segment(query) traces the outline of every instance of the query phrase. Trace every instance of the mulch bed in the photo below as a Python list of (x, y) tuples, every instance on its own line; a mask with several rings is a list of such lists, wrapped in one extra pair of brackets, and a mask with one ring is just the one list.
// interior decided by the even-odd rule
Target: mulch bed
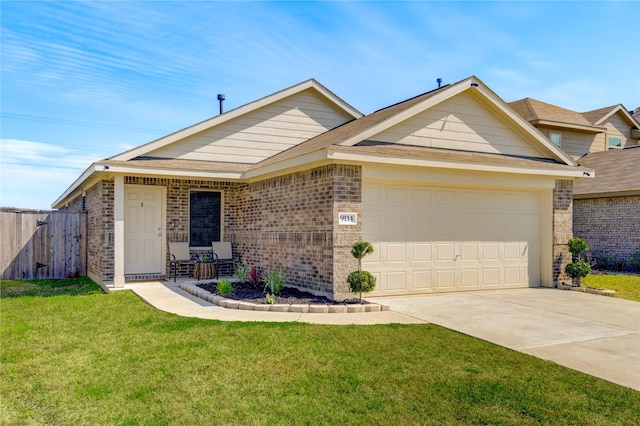
[[(308, 305), (312, 304), (323, 305), (336, 305), (359, 304), (360, 300), (356, 298), (338, 302), (334, 301), (322, 296), (318, 296), (295, 288), (283, 287), (275, 300), (275, 304), (303, 304)], [(266, 297), (261, 288), (257, 289), (250, 284), (246, 283), (233, 283), (234, 289), (233, 294), (224, 296), (225, 298), (257, 304), (266, 304)], [(197, 286), (218, 296), (216, 283), (202, 283)], [(368, 304), (364, 300), (363, 304)]]

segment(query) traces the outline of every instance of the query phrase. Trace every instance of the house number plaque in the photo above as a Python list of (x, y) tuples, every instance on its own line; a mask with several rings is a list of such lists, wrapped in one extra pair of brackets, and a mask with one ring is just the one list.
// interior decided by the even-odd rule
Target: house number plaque
[(339, 216), (339, 225), (357, 225), (357, 213), (342, 213), (342, 212), (338, 214)]

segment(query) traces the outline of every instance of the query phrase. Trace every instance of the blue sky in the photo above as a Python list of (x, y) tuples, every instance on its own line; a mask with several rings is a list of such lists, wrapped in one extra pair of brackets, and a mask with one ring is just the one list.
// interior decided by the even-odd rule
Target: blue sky
[(450, 84), (475, 74), (507, 102), (528, 97), (582, 112), (621, 103), (630, 110), (640, 106), (640, 44), (637, 27), (640, 17), (640, 2), (362, 2), (282, 2), (136, 1), (47, 2), (1, 1), (1, 91), (0, 206), (45, 209), (92, 163), (218, 114), (217, 93), (225, 93), (227, 110), (313, 77), (364, 114), (435, 88), (437, 77)]

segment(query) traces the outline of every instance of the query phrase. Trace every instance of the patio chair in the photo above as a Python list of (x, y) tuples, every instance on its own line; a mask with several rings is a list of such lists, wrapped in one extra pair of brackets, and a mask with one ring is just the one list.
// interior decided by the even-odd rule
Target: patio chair
[(212, 242), (212, 256), (214, 260), (215, 265), (215, 269), (216, 279), (218, 279), (220, 270), (221, 264), (230, 264), (230, 275), (234, 274), (234, 269), (235, 265), (239, 260), (234, 257), (231, 242), (225, 241), (220, 242)]
[(187, 264), (193, 267), (197, 261), (192, 260), (189, 248), (189, 242), (169, 242), (170, 269), (170, 273), (169, 278), (171, 278), (171, 273), (173, 272), (174, 283), (176, 282), (177, 274), (177, 268), (178, 264)]

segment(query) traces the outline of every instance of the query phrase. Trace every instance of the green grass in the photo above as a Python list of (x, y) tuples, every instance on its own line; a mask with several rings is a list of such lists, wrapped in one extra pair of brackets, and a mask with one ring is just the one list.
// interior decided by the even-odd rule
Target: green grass
[(616, 274), (590, 274), (581, 281), (588, 286), (616, 291), (616, 297), (632, 300), (640, 302), (640, 276)]
[(640, 393), (554, 364), (432, 325), (327, 326), (296, 323), (232, 323), (181, 317), (156, 310), (128, 291), (77, 296), (1, 298), (0, 397), (1, 424), (106, 425), (203, 425), (222, 424), (243, 425), (338, 424), (375, 425), (510, 424), (519, 425), (556, 424), (602, 425), (640, 423)]
[(98, 293), (102, 293), (101, 288), (89, 278), (83, 277), (75, 279), (54, 280), (46, 279), (25, 280), (21, 281), (17, 280), (0, 280), (0, 297), (4, 298), (26, 296), (36, 296), (43, 297), (56, 296), (65, 294), (70, 295), (81, 295)]

